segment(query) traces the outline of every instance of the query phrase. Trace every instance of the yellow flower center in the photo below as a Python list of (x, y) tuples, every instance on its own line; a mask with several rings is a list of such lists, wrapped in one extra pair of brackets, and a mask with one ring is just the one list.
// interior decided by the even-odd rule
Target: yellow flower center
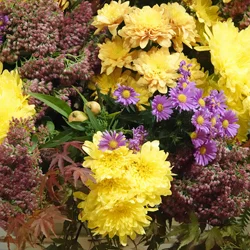
[(206, 153), (206, 149), (203, 145), (200, 149), (200, 154), (203, 155)]
[(0, 20), (0, 26), (2, 26), (3, 25), (3, 21)]
[(204, 107), (205, 106), (205, 102), (201, 97), (198, 102), (201, 107)]
[(116, 140), (110, 140), (109, 145), (110, 148), (112, 149), (116, 149), (118, 145), (118, 144)]
[(212, 127), (213, 126), (215, 126), (216, 122), (216, 118), (214, 116), (211, 120)]
[(201, 125), (204, 123), (204, 119), (200, 114), (197, 118), (197, 122), (200, 126)]
[(196, 139), (197, 137), (197, 133), (196, 132), (192, 132), (190, 136), (192, 140), (193, 139)]
[(185, 81), (182, 85), (183, 89), (185, 89), (188, 85)]
[(181, 103), (185, 103), (187, 99), (186, 95), (182, 94), (180, 94), (178, 95), (178, 99)]
[(122, 95), (123, 98), (128, 99), (131, 95), (130, 91), (128, 90), (123, 90)]
[(224, 120), (222, 124), (223, 128), (228, 128), (229, 124), (228, 120)]
[(163, 107), (164, 108), (162, 104), (159, 103), (156, 108), (158, 112), (159, 110), (159, 112), (163, 111)]

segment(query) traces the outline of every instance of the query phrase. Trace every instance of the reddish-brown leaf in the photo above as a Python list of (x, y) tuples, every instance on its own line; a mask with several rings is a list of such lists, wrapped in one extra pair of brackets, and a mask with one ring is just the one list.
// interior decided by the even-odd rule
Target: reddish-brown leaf
[(74, 165), (70, 165), (66, 167), (65, 168), (65, 179), (66, 181), (73, 177), (74, 183), (75, 188), (77, 184), (78, 179), (79, 180), (84, 184), (86, 184), (88, 180), (90, 180), (94, 181), (94, 178), (92, 177), (92, 173), (90, 169), (85, 168), (81, 167), (77, 167)]

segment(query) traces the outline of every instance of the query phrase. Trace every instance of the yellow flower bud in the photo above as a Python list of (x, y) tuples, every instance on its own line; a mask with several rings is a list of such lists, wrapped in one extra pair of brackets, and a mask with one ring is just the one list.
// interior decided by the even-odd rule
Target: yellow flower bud
[(68, 121), (71, 122), (75, 121), (80, 122), (82, 122), (88, 120), (88, 117), (84, 112), (76, 110), (76, 111), (71, 112), (68, 118)]
[(94, 115), (98, 115), (101, 111), (101, 107), (99, 103), (95, 101), (92, 101), (88, 102), (86, 105), (85, 103), (84, 110), (85, 112), (86, 106), (91, 110)]

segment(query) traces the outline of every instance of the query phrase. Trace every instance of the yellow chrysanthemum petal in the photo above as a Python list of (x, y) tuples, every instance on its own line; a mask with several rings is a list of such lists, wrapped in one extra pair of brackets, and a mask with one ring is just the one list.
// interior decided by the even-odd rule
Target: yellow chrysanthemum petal
[(141, 48), (145, 48), (150, 40), (157, 43), (163, 47), (171, 47), (171, 39), (175, 32), (173, 31), (168, 19), (164, 14), (164, 10), (157, 5), (153, 7), (145, 6), (141, 9), (135, 8), (129, 13), (124, 16), (124, 20), (125, 24), (122, 29), (118, 31), (118, 34), (125, 39), (125, 43), (130, 47), (134, 48), (140, 46)]
[[(9, 128), (9, 122), (14, 118), (27, 118), (31, 116), (35, 113), (34, 105), (29, 105), (28, 103), (27, 96), (23, 96), (22, 91), (22, 82), (16, 70), (11, 72), (4, 70), (0, 75), (0, 101), (1, 105), (0, 114), (0, 143), (2, 142), (8, 132)], [(2, 69), (2, 63), (0, 66), (0, 72)]]
[(168, 87), (173, 87), (176, 85), (176, 81), (179, 75), (177, 71), (179, 67), (180, 59), (180, 54), (176, 53), (170, 54), (167, 48), (155, 49), (157, 48), (153, 48), (148, 52), (143, 51), (139, 54), (138, 58), (133, 61), (134, 65), (134, 69), (142, 76), (138, 81), (138, 85), (147, 86), (150, 93), (154, 93), (157, 89), (161, 93), (167, 93)]
[(105, 4), (103, 8), (99, 10), (98, 9), (98, 14), (95, 18), (94, 16), (94, 22), (93, 20), (92, 25), (96, 27), (97, 29), (94, 34), (100, 33), (99, 32), (107, 26), (111, 34), (115, 37), (117, 32), (117, 28), (119, 24), (123, 21), (124, 15), (130, 11), (129, 2), (127, 1), (123, 3), (120, 1), (117, 2), (112, 0), (110, 4)]

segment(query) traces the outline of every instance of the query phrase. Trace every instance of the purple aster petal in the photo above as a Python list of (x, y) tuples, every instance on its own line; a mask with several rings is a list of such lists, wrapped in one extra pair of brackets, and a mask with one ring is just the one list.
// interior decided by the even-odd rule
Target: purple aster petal
[(223, 91), (218, 92), (217, 90), (213, 90), (209, 93), (211, 94), (207, 97), (206, 98), (206, 106), (211, 112), (215, 112), (221, 114), (223, 114), (227, 107), (227, 105), (225, 103), (226, 99)]
[(200, 147), (196, 148), (196, 150), (194, 154), (195, 159), (198, 165), (204, 166), (208, 164), (210, 162), (216, 158), (216, 154), (217, 150), (216, 144), (214, 141), (210, 140), (201, 145)]
[(115, 101), (125, 106), (131, 105), (132, 104), (136, 104), (139, 100), (138, 95), (139, 97), (139, 94), (135, 92), (135, 90), (131, 87), (123, 85), (118, 85), (118, 88), (114, 91), (113, 95), (118, 99)]
[(235, 123), (238, 121), (238, 120), (235, 113), (231, 110), (226, 110), (223, 115), (222, 115), (220, 119), (221, 125), (221, 132), (222, 136), (234, 137), (237, 133), (238, 131), (239, 125)]
[(199, 109), (205, 108), (206, 104), (206, 102), (204, 98), (203, 97), (203, 90), (197, 88), (196, 91), (195, 96), (194, 94), (194, 99), (196, 107)]
[(161, 95), (156, 95), (153, 100), (152, 103), (152, 113), (155, 117), (156, 115), (156, 121), (158, 122), (162, 120), (166, 120), (170, 118), (170, 117), (173, 112), (172, 107), (171, 100), (166, 97), (167, 96)]
[(209, 137), (207, 133), (203, 130), (197, 130), (193, 132), (192, 132), (190, 136), (193, 144), (195, 148), (199, 147), (207, 141)]
[(202, 109), (204, 110), (199, 110), (195, 112), (191, 119), (191, 123), (196, 127), (196, 130), (203, 130), (207, 133), (209, 133), (211, 127), (211, 123), (210, 121), (211, 113), (206, 109)]
[(129, 148), (135, 152), (139, 151), (141, 147), (141, 145), (145, 142), (146, 136), (147, 138), (148, 133), (145, 129), (143, 125), (141, 125), (136, 128), (133, 128), (132, 130), (133, 134), (133, 138), (131, 139), (129, 139)]
[(195, 108), (195, 103), (193, 98), (193, 94), (188, 87), (182, 90), (177, 88), (172, 88), (170, 91), (170, 98), (172, 102), (173, 107), (178, 108), (182, 111), (183, 110), (189, 111), (190, 110), (194, 110)]
[(116, 131), (112, 131), (108, 132), (109, 131), (104, 131), (102, 135), (102, 137), (98, 145), (99, 149), (103, 151), (108, 150), (113, 150), (126, 145), (126, 139), (122, 132), (117, 133)]

